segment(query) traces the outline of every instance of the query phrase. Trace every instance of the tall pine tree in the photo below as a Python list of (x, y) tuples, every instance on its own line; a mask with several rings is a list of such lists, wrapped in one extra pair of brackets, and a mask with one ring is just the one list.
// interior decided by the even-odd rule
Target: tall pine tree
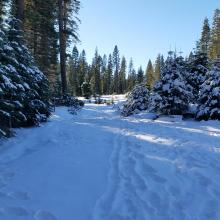
[(209, 24), (208, 18), (205, 18), (203, 25), (201, 36), (199, 43), (199, 47), (200, 51), (206, 54), (208, 54), (208, 49), (210, 42), (210, 33), (211, 35), (210, 31), (211, 32)]
[(119, 92), (119, 78), (120, 62), (120, 58), (119, 51), (117, 46), (115, 46), (112, 57), (113, 62), (114, 74), (114, 92), (118, 94)]
[(155, 82), (154, 74), (154, 70), (151, 60), (149, 60), (146, 71), (146, 84), (149, 90), (150, 88), (150, 91), (153, 87)]
[(220, 55), (220, 10), (218, 9), (216, 9), (214, 14), (213, 21), (212, 29), (211, 33), (211, 37), (209, 49), (209, 57), (213, 60), (217, 59)]

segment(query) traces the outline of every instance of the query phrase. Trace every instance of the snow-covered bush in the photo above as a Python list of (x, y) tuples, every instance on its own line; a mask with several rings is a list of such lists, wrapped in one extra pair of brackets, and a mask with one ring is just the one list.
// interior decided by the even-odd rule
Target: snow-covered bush
[[(32, 57), (24, 43), (23, 35), (19, 28), (19, 21), (12, 18), (7, 22), (8, 28), (4, 30), (1, 26), (0, 35), (0, 111), (5, 113), (0, 115), (0, 125), (6, 127), (0, 130), (8, 132), (8, 127), (13, 127), (28, 126), (36, 124), (50, 115), (49, 92), (49, 88), (48, 81), (42, 72), (37, 67)], [(6, 116), (7, 114), (7, 118), (3, 118)]]
[(220, 60), (217, 60), (214, 64), (211, 69), (208, 73), (208, 78), (202, 85), (199, 93), (198, 106), (198, 110), (196, 115), (196, 119), (201, 120), (217, 119), (220, 120)]
[(63, 96), (59, 98), (54, 98), (53, 101), (55, 106), (64, 106), (68, 107), (68, 111), (71, 113), (76, 114), (77, 111), (81, 109), (84, 105), (84, 102), (81, 100), (80, 100), (73, 96), (68, 95), (64, 95), (66, 96)]
[(185, 66), (181, 65), (182, 61), (182, 57), (173, 58), (173, 56), (169, 56), (166, 61), (163, 70), (161, 74), (161, 78), (155, 85), (151, 94), (150, 99), (149, 110), (162, 114), (173, 115), (180, 115), (184, 113), (187, 109), (189, 104), (190, 97), (191, 97), (185, 82), (184, 78), (185, 70)]
[(147, 88), (144, 84), (138, 84), (140, 85), (136, 85), (132, 91), (128, 94), (128, 97), (126, 102), (123, 106), (121, 113), (122, 115), (126, 117), (130, 115), (134, 114), (147, 109), (148, 107), (149, 94), (149, 90)]

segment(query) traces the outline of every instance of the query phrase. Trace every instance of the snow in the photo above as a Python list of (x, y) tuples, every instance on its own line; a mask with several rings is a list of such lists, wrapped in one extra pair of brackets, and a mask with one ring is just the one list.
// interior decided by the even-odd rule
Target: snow
[(0, 220), (66, 220), (70, 219), (87, 220), (178, 220), (182, 219), (189, 220), (205, 220), (209, 219), (216, 220), (220, 219), (220, 148), (219, 144), (220, 136), (220, 125), (218, 121), (197, 122), (191, 121), (182, 121), (179, 116), (155, 118), (153, 114), (142, 112), (141, 114), (125, 118), (121, 117), (118, 111), (111, 106), (89, 103), (76, 115), (69, 114), (66, 108), (62, 107), (57, 108), (50, 121), (36, 128), (17, 129), (17, 136), (1, 143), (0, 152)]

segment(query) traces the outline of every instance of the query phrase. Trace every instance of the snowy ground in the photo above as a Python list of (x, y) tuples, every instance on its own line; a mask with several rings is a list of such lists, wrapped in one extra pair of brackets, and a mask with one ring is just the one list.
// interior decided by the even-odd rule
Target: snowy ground
[(0, 151), (0, 220), (6, 220), (92, 220), (220, 220), (220, 122), (197, 122), (183, 121), (178, 118), (161, 118), (155, 121), (151, 120), (148, 114), (144, 114), (124, 119), (111, 106), (88, 104), (77, 116), (70, 115), (65, 108), (57, 108), (49, 123), (43, 124), (40, 128), (22, 129), (18, 131), (17, 136), (1, 144)]

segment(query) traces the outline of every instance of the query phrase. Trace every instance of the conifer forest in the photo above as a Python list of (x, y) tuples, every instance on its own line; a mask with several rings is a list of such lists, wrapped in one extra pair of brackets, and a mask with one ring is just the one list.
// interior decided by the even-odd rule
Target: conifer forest
[[(183, 46), (190, 36), (197, 36), (190, 51), (182, 51), (169, 45), (177, 42), (167, 42), (164, 46), (168, 50), (152, 51), (158, 55), (154, 57), (141, 47), (137, 48), (139, 55), (146, 54), (145, 63), (140, 64), (135, 50), (132, 54), (125, 54), (131, 44), (140, 45), (135, 41), (128, 40), (145, 34), (132, 31), (139, 23), (140, 14), (132, 10), (146, 6), (150, 12), (142, 17), (151, 21), (152, 27), (145, 27), (150, 35), (154, 35), (155, 31), (174, 24), (169, 18), (181, 26), (184, 19), (177, 16), (171, 9), (174, 4), (178, 8), (178, 1), (172, 1), (166, 4), (161, 0), (149, 3), (139, 0), (134, 3), (130, 1), (111, 2), (95, 0), (93, 8), (87, 0), (0, 0), (0, 220), (67, 220), (71, 219), (84, 220), (220, 220), (220, 214), (220, 80), (220, 7), (207, 10), (215, 0), (200, 2), (196, 12), (203, 18), (198, 31), (193, 25), (198, 24), (194, 17), (185, 19), (189, 29), (172, 30), (177, 39), (181, 30)], [(109, 7), (103, 20), (94, 23), (100, 30), (105, 26), (109, 29), (109, 33), (95, 33), (80, 31), (86, 17), (81, 15), (87, 11), (88, 21), (102, 15), (105, 3)], [(163, 13), (163, 6), (167, 13), (159, 28), (154, 23), (150, 9), (156, 2), (161, 5), (153, 9), (154, 13)], [(146, 40), (143, 44), (161, 44), (169, 33), (164, 32), (162, 36), (153, 36), (155, 41)], [(127, 47), (115, 40), (113, 33), (117, 33), (119, 39), (128, 28), (132, 34), (123, 40)], [(114, 13), (122, 7), (131, 4), (131, 8), (125, 7), (121, 13), (121, 20), (116, 22)], [(177, 12), (181, 14), (183, 5), (194, 7), (196, 3), (187, 0)], [(126, 15), (127, 26), (119, 30), (119, 24)], [(94, 35), (102, 46), (92, 44)], [(101, 42), (113, 42), (105, 48)], [(88, 43), (95, 47), (92, 53)], [(103, 24), (106, 19), (110, 19), (110, 23)], [(83, 42), (91, 37), (90, 42)]]

